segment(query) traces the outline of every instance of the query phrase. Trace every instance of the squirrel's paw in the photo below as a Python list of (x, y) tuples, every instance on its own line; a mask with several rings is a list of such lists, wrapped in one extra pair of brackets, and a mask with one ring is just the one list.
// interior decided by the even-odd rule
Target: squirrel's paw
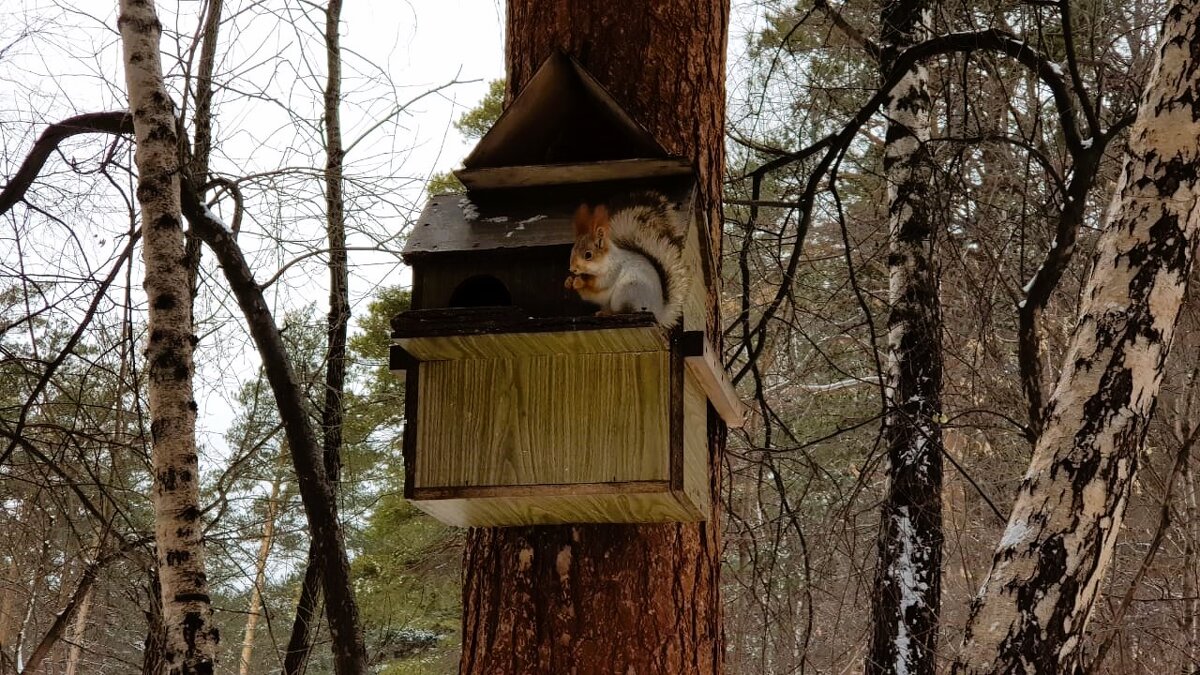
[(579, 291), (586, 287), (586, 282), (583, 275), (569, 275), (564, 284), (565, 289)]

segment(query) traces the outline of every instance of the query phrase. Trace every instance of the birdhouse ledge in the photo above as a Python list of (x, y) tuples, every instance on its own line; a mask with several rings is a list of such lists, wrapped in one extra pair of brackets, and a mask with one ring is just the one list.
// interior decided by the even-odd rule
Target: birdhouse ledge
[[(544, 354), (591, 354), (672, 351), (671, 335), (657, 323), (649, 312), (603, 316), (533, 317), (515, 307), (473, 307), (410, 310), (397, 315), (392, 322), (394, 347), (391, 357), (391, 370), (402, 371), (414, 362), (490, 358), (506, 358)], [(677, 348), (716, 412), (732, 428), (742, 428), (749, 412), (738, 397), (707, 337), (700, 331), (683, 331), (677, 342)]]

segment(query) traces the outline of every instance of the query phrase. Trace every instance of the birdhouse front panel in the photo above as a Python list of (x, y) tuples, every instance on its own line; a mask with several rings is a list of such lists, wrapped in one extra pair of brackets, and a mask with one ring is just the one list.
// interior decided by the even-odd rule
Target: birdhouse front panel
[[(488, 358), (427, 362), (421, 368), (419, 387), (430, 394), (418, 414), (417, 441), (423, 452), (416, 465), (415, 486), (499, 486), (613, 483), (669, 479), (668, 455), (660, 451), (669, 445), (668, 351), (603, 354), (550, 354), (512, 358)], [(442, 423), (439, 416), (454, 415), (452, 424)]]
[(467, 526), (586, 522), (649, 522), (702, 520), (708, 512), (706, 402), (685, 404), (685, 392), (695, 395), (698, 385), (689, 386), (680, 343), (646, 315), (529, 320), (510, 310), (416, 310), (417, 321), (396, 321), (398, 346), (405, 350), (409, 392), (406, 432), (406, 496), (418, 507), (448, 523)]

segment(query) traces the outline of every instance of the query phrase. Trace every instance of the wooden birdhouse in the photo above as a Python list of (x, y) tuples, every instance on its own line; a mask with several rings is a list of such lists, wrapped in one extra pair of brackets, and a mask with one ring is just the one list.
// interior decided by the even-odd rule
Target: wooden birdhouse
[[(546, 62), (456, 172), (468, 193), (433, 197), (413, 228), (403, 254), (413, 273), (412, 308), (393, 320), (392, 368), (406, 376), (405, 495), (414, 505), (446, 523), (465, 527), (584, 522), (702, 521), (709, 513), (708, 403), (732, 426), (739, 426), (745, 414), (704, 336), (706, 291), (715, 282), (709, 266), (706, 216), (697, 205), (696, 179), (689, 161), (668, 155), (577, 62), (558, 54)], [(598, 204), (646, 191), (661, 196), (686, 224), (685, 249), (690, 288), (678, 326), (662, 327), (649, 312), (603, 316), (565, 287), (574, 236), (571, 219), (580, 204)]]

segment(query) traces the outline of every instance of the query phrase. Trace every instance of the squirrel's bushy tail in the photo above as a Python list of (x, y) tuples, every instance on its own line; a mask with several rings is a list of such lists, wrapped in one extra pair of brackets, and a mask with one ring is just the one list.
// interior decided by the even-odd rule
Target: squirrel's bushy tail
[(664, 309), (658, 320), (664, 327), (672, 327), (680, 318), (690, 282), (690, 276), (684, 256), (687, 229), (686, 214), (680, 207), (659, 193), (643, 192), (631, 195), (628, 200), (612, 204), (610, 220), (612, 241), (618, 247), (637, 252), (649, 259), (658, 271), (664, 290)]

